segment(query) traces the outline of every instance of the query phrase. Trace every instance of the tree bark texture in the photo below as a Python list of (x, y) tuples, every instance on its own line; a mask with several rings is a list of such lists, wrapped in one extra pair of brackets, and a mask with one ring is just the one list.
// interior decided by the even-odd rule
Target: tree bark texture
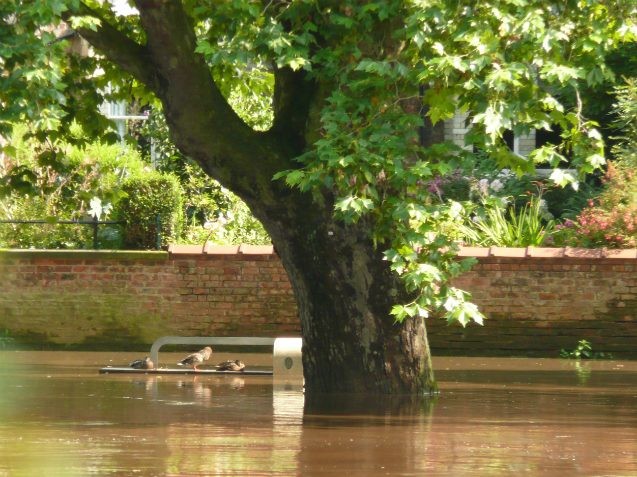
[(425, 393), (435, 390), (425, 326), (423, 319), (408, 320), (397, 325), (388, 313), (392, 305), (405, 297), (400, 283), (382, 258), (382, 254), (371, 245), (366, 224), (346, 226), (331, 219), (331, 207), (315, 212), (288, 202), (291, 214), (298, 215), (293, 226), (281, 229), (270, 228), (274, 242), (292, 282), (299, 309), (304, 344), (303, 359), (306, 387), (311, 392)]
[(307, 393), (359, 392), (424, 394), (435, 390), (424, 319), (411, 319), (397, 325), (389, 313), (392, 305), (407, 299), (400, 283), (371, 241), (368, 222), (348, 225), (334, 221), (330, 191), (323, 191), (321, 201), (314, 201), (310, 196), (288, 188), (282, 181), (271, 181), (275, 172), (299, 166), (292, 159), (304, 151), (316, 131), (324, 88), (306, 79), (303, 73), (286, 68), (275, 71), (274, 126), (267, 132), (254, 132), (234, 113), (214, 83), (203, 57), (195, 52), (196, 40), (193, 28), (180, 3), (173, 0), (136, 0), (147, 44), (121, 48), (132, 41), (105, 24), (96, 32), (81, 32), (95, 47), (153, 90), (162, 102), (173, 140), (181, 151), (198, 162), (206, 172), (241, 197), (268, 231), (287, 271), (297, 299), (303, 339), (303, 361)]

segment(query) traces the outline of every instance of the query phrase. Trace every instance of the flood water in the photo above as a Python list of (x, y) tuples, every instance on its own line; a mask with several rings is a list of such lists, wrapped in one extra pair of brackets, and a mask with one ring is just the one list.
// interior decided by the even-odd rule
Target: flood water
[[(601, 361), (580, 363), (566, 360), (469, 358), (438, 358), (434, 361), (442, 394), (434, 400), (385, 400), (346, 396), (309, 403), (304, 411), (304, 393), (274, 385), (271, 376), (175, 376), (98, 374), (98, 367), (125, 364), (140, 354), (0, 351), (0, 477), (11, 476), (332, 476), (495, 476), (530, 475), (553, 476), (637, 476), (637, 362)], [(240, 356), (249, 364), (268, 365), (267, 355)], [(215, 356), (220, 360), (237, 356)]]

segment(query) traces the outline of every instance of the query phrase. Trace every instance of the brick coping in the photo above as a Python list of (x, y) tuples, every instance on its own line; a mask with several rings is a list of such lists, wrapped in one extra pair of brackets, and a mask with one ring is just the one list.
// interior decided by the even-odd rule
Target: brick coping
[[(489, 257), (516, 258), (578, 258), (593, 259), (598, 258), (637, 259), (637, 249), (592, 249), (568, 247), (558, 248), (532, 247), (517, 248), (511, 247), (479, 247), (461, 246), (458, 253), (459, 257), (474, 257), (478, 258)], [(239, 254), (252, 255), (270, 255), (275, 253), (272, 245), (261, 246), (257, 245), (242, 245), (224, 246), (209, 244), (203, 245), (180, 245), (174, 244), (169, 246), (168, 252), (172, 255), (235, 255)]]
[(52, 259), (103, 259), (126, 260), (166, 260), (169, 254), (165, 251), (122, 250), (87, 250), (65, 249), (0, 249), (0, 259), (4, 258), (33, 259), (43, 258)]
[[(92, 250), (55, 250), (33, 249), (0, 249), (0, 256), (10, 257), (29, 258), (45, 257), (50, 258), (88, 258), (135, 259), (162, 260), (170, 256), (195, 255), (227, 256), (240, 255), (276, 255), (272, 245), (216, 245), (208, 243), (204, 246), (200, 245), (187, 245), (171, 244), (167, 251)], [(620, 259), (637, 260), (637, 248), (629, 249), (590, 249), (569, 247), (557, 248), (531, 247), (518, 248), (510, 247), (481, 247), (461, 246), (458, 253), (458, 257), (493, 258), (544, 258), (597, 259)]]
[(189, 245), (171, 244), (168, 248), (168, 253), (172, 255), (235, 255), (239, 254), (250, 255), (270, 255), (274, 254), (274, 247), (271, 245), (250, 245), (246, 244), (236, 245), (218, 245), (207, 243), (204, 245)]
[(604, 259), (637, 259), (637, 249), (611, 249), (605, 248), (593, 249), (569, 247), (555, 248), (533, 247), (516, 248), (510, 247), (467, 247), (461, 246), (457, 256), (466, 257), (486, 258), (490, 257), (499, 258), (561, 258)]

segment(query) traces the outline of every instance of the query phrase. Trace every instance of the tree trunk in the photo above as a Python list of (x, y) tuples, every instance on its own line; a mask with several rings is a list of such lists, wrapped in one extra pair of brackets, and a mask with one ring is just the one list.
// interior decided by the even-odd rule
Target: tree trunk
[(408, 299), (399, 280), (391, 271), (381, 252), (373, 247), (366, 224), (346, 225), (333, 220), (331, 207), (322, 207), (294, 194), (285, 201), (286, 221), (272, 220), (268, 217), (262, 217), (263, 224), (269, 232), (290, 278), (298, 304), (303, 338), (303, 360), (306, 388), (309, 394), (320, 393), (354, 392), (426, 394), (436, 391), (424, 319), (409, 319), (398, 325), (389, 313), (392, 305)]

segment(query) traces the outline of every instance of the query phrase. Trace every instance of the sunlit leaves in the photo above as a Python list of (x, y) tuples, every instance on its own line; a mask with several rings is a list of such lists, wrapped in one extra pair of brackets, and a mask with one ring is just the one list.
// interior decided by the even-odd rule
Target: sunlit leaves
[(444, 304), (444, 308), (448, 311), (447, 320), (450, 322), (459, 322), (464, 328), (470, 321), (474, 321), (482, 326), (484, 317), (479, 311), (475, 304), (467, 301), (468, 295), (460, 290), (454, 289), (455, 295), (462, 298), (458, 299), (452, 295), (448, 297)]
[[(288, 184), (304, 190), (333, 190), (335, 214), (345, 221), (355, 221), (366, 215), (373, 217), (377, 226), (373, 233), (375, 242), (387, 248), (385, 254), (393, 270), (403, 278), (406, 288), (418, 296), (412, 303), (396, 305), (391, 312), (399, 320), (412, 316), (427, 316), (440, 308), (449, 320), (466, 324), (471, 320), (481, 323), (482, 316), (464, 293), (447, 286), (448, 281), (469, 266), (453, 259), (451, 231), (462, 212), (460, 204), (433, 205), (424, 184), (438, 174), (448, 173), (457, 151), (447, 146), (420, 149), (409, 129), (417, 127), (420, 120), (403, 109), (399, 98), (412, 95), (416, 84), (424, 85), (423, 101), (432, 124), (449, 119), (459, 110), (468, 113), (469, 140), (475, 145), (488, 151), (503, 166), (509, 166), (519, 172), (532, 172), (534, 164), (547, 163), (557, 169), (551, 178), (559, 184), (577, 184), (579, 173), (559, 168), (569, 158), (582, 174), (603, 165), (603, 147), (593, 124), (586, 121), (577, 103), (565, 103), (563, 91), (577, 95), (583, 84), (594, 85), (613, 77), (604, 65), (604, 54), (622, 39), (617, 33), (619, 22), (630, 23), (633, 17), (607, 19), (611, 7), (588, 1), (579, 2), (575, 9), (561, 3), (532, 0), (513, 0), (498, 2), (448, 2), (440, 0), (406, 2), (407, 11), (394, 2), (386, 2), (387, 14), (398, 24), (405, 22), (406, 30), (392, 32), (395, 45), (403, 43), (400, 52), (377, 51), (364, 44), (369, 33), (360, 26), (375, 19), (365, 18), (362, 9), (349, 4), (329, 12), (327, 30), (340, 31), (343, 39), (331, 53), (324, 51), (311, 58), (313, 74), (338, 72), (335, 87), (321, 115), (321, 137), (310, 151), (300, 158), (303, 168), (283, 174)], [(506, 129), (522, 135), (534, 129), (552, 130), (556, 125), (562, 133), (563, 144), (544, 146), (525, 159), (503, 146), (502, 134)], [(357, 48), (351, 44), (353, 33)]]
[(374, 204), (371, 199), (352, 196), (346, 196), (335, 203), (334, 209), (340, 217), (347, 222), (351, 222), (356, 220), (366, 212), (373, 210)]
[(484, 125), (485, 131), (493, 143), (496, 137), (500, 135), (503, 130), (511, 127), (511, 121), (505, 117), (506, 110), (508, 109), (506, 104), (503, 100), (489, 105), (484, 112), (474, 115), (473, 120), (474, 123), (480, 123)]
[(0, 135), (7, 136), (11, 129), (11, 122), (23, 119), (38, 119), (43, 127), (56, 127), (62, 114), (59, 104), (63, 99), (62, 92), (66, 86), (62, 80), (62, 71), (63, 65), (57, 54), (63, 47), (56, 43), (54, 29), (59, 23), (58, 15), (67, 8), (66, 3), (61, 1), (43, 2), (33, 2), (5, 1), (0, 4)]
[(582, 69), (550, 62), (544, 62), (540, 70), (540, 78), (550, 82), (556, 83), (563, 86), (575, 80), (581, 79), (584, 75)]
[(451, 88), (429, 88), (425, 93), (423, 100), (428, 102), (430, 106), (429, 107), (428, 115), (431, 121), (435, 126), (439, 121), (452, 118), (458, 111), (457, 97), (455, 91)]
[(303, 2), (287, 5), (271, 2), (267, 4), (242, 0), (237, 0), (210, 4), (203, 4), (195, 2), (191, 8), (200, 36), (196, 51), (204, 55), (224, 88), (224, 83), (231, 82), (238, 71), (259, 69), (263, 71), (270, 69), (273, 63), (279, 68), (288, 66), (295, 70), (312, 68), (309, 49), (314, 42), (314, 37), (317, 27), (308, 16), (311, 6)]
[(71, 17), (70, 24), (71, 28), (75, 29), (82, 28), (86, 28), (91, 30), (96, 31), (98, 26), (102, 23), (100, 20), (94, 17), (90, 16), (85, 16), (79, 15), (81, 16), (75, 16)]
[[(563, 129), (565, 142), (559, 154), (577, 155), (575, 163), (582, 167), (581, 172), (588, 172), (600, 164), (598, 146), (586, 137), (586, 120), (577, 110), (581, 106), (563, 99), (578, 94), (583, 86), (596, 86), (613, 79), (612, 72), (604, 65), (605, 55), (623, 41), (634, 41), (633, 31), (637, 14), (634, 3), (579, 1), (576, 6), (560, 2), (534, 0), (475, 3), (466, 1), (450, 3), (440, 0), (409, 2), (414, 7), (407, 23), (412, 41), (412, 52), (419, 79), (428, 85), (428, 93), (424, 99), (429, 107), (429, 115), (433, 123), (448, 117), (448, 111), (462, 109), (470, 112), (473, 131), (468, 135), (478, 148), (498, 148), (503, 130), (527, 131), (534, 129), (549, 129), (556, 123)], [(509, 165), (515, 168), (518, 161), (512, 157)], [(535, 160), (547, 156), (537, 153)]]
[(564, 186), (570, 183), (576, 182), (576, 178), (571, 171), (566, 170), (558, 168), (555, 168), (552, 172), (549, 178), (556, 184), (559, 186)]
[[(113, 136), (106, 132), (111, 123), (98, 113), (98, 107), (102, 102), (106, 84), (111, 83), (110, 91), (115, 91), (122, 77), (130, 86), (130, 78), (120, 72), (113, 76), (113, 67), (108, 68), (98, 55), (83, 56), (77, 53), (80, 49), (80, 38), (70, 30), (69, 25), (94, 29), (101, 22), (94, 17), (84, 15), (71, 18), (67, 24), (62, 23), (61, 17), (79, 7), (79, 1), (25, 2), (17, 1), (7, 1), (0, 4), (0, 70), (5, 73), (0, 75), (0, 133), (7, 134), (15, 123), (30, 123), (30, 135), (47, 141), (52, 145), (65, 136), (72, 141), (78, 140), (69, 133), (71, 123), (77, 122), (83, 125), (88, 136), (97, 137), (106, 140)], [(108, 6), (96, 5), (101, 12), (108, 12)]]

